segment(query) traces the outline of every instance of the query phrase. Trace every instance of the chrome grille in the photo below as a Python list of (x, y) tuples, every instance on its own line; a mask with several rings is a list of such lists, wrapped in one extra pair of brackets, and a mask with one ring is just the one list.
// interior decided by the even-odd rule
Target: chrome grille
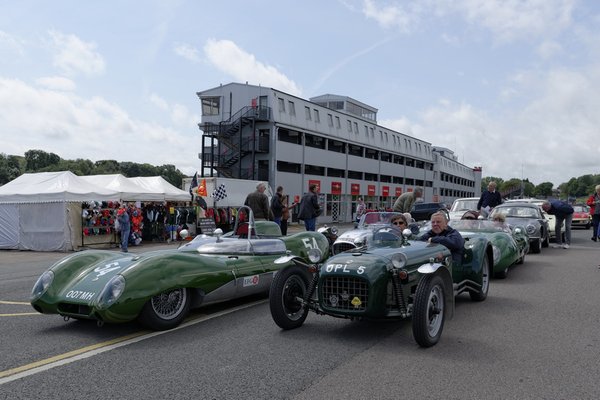
[(369, 290), (369, 286), (366, 280), (352, 277), (332, 276), (327, 276), (321, 283), (322, 300), (323, 306), (331, 309), (349, 311), (364, 311), (368, 308)]
[(339, 242), (333, 244), (332, 249), (334, 255), (349, 250), (354, 249), (357, 247), (353, 244), (348, 242)]

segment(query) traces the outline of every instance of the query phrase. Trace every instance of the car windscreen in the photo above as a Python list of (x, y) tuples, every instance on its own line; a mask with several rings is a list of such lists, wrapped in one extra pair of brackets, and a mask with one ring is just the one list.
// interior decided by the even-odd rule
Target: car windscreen
[(471, 200), (456, 200), (453, 204), (451, 210), (452, 212), (460, 211), (477, 210), (478, 199), (475, 199)]

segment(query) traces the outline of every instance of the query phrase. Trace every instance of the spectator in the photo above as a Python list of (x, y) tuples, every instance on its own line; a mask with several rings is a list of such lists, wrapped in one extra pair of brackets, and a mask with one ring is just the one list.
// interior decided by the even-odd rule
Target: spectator
[(600, 185), (595, 185), (595, 193), (591, 195), (587, 201), (587, 205), (590, 206), (590, 214), (592, 215), (593, 235), (591, 239), (596, 242), (599, 234), (600, 234), (599, 228), (600, 222)]
[(119, 224), (119, 228), (121, 236), (121, 251), (128, 252), (128, 247), (130, 231), (130, 217), (126, 206), (123, 202), (117, 212), (117, 217)]
[(390, 221), (394, 228), (399, 230), (401, 232), (405, 229), (409, 228), (408, 227), (408, 223), (406, 218), (404, 214), (399, 214), (392, 216), (392, 217)]
[(281, 222), (283, 210), (282, 198), (283, 198), (283, 186), (278, 186), (274, 195), (271, 200), (271, 204), (270, 208), (273, 215), (273, 221), (277, 223), (281, 228)]
[(464, 240), (458, 231), (449, 226), (445, 212), (436, 212), (431, 217), (431, 230), (430, 230), (421, 236), (420, 240), (443, 245), (449, 249), (452, 255), (453, 265), (461, 265), (464, 248)]
[(490, 213), (493, 208), (501, 204), (502, 204), (502, 198), (500, 194), (496, 189), (497, 185), (495, 181), (490, 181), (487, 190), (482, 193), (477, 205), (477, 211), (485, 217)]
[(394, 203), (393, 207), (393, 211), (400, 212), (400, 213), (411, 212), (412, 207), (418, 198), (422, 198), (422, 193), (423, 193), (421, 188), (418, 188), (411, 192), (407, 192), (398, 197)]
[(366, 206), (362, 197), (358, 197), (358, 202), (356, 210), (356, 222), (355, 226), (357, 226), (359, 222), (361, 217), (365, 214), (366, 210)]
[(300, 202), (300, 206), (299, 211), (298, 218), (304, 221), (305, 227), (307, 231), (316, 231), (316, 219), (321, 213), (321, 209), (318, 202), (317, 191), (317, 185), (312, 183), (309, 187), (309, 193), (304, 194)]
[[(556, 244), (552, 246), (555, 248), (561, 247), (565, 249), (569, 248), (571, 241), (571, 227), (574, 210), (572, 206), (566, 202), (558, 200), (547, 200), (542, 203), (542, 209), (549, 214), (555, 215), (555, 235)], [(565, 244), (562, 243), (561, 227), (564, 220), (565, 227)]]
[(283, 194), (282, 199), (283, 210), (282, 211), (281, 224), (280, 226), (282, 235), (285, 236), (287, 235), (288, 223), (290, 212), (297, 204), (296, 201), (289, 205), (289, 197), (287, 194)]
[(263, 193), (266, 191), (266, 184), (261, 182), (256, 187), (256, 191), (249, 194), (246, 198), (244, 205), (248, 206), (252, 210), (255, 220), (273, 220), (273, 216), (271, 210), (269, 206), (269, 201), (267, 195)]

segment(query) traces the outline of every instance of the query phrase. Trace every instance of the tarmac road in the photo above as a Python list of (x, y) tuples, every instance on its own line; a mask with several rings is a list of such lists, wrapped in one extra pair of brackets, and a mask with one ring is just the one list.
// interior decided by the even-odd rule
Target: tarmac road
[[(541, 254), (527, 254), (524, 264), (511, 269), (506, 280), (492, 280), (488, 299), (480, 303), (471, 302), (467, 296), (458, 297), (454, 318), (446, 323), (440, 343), (429, 349), (419, 349), (412, 337), (410, 321), (392, 322), (354, 322), (311, 314), (302, 328), (283, 332), (273, 324), (264, 296), (215, 308), (198, 310), (190, 324), (176, 330), (158, 333), (145, 333), (135, 324), (97, 327), (95, 323), (63, 320), (55, 316), (27, 315), (32, 309), (26, 303), (33, 282), (51, 261), (62, 257), (61, 253), (0, 252), (0, 399), (88, 399), (111, 398), (178, 399), (182, 398), (257, 399), (597, 399), (599, 394), (600, 320), (597, 308), (600, 303), (600, 244), (590, 241), (590, 230), (575, 230), (571, 249), (543, 249)], [(47, 368), (34, 371), (35, 364), (65, 356), (65, 365), (47, 364)], [(19, 367), (31, 374), (12, 380), (5, 372)], [(87, 358), (73, 358), (78, 351)]]

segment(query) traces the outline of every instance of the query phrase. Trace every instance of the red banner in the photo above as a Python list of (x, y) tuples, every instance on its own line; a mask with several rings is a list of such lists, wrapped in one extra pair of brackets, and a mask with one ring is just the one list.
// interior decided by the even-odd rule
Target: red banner
[(402, 194), (402, 188), (400, 187), (396, 187), (395, 192), (395, 196), (398, 197)]
[(382, 196), (387, 197), (389, 196), (389, 191), (390, 193), (389, 186), (382, 186)]
[(351, 195), (360, 195), (360, 184), (356, 183), (352, 183), (351, 186)]
[(308, 183), (308, 188), (310, 188), (310, 186), (314, 184), (317, 188), (316, 192), (319, 193), (320, 191), (320, 180), (309, 180)]
[(342, 188), (342, 184), (341, 182), (337, 182), (333, 181), (335, 182), (331, 182), (331, 194), (333, 194), (337, 195), (341, 194)]
[(374, 196), (376, 193), (376, 189), (375, 185), (368, 185), (368, 195), (370, 196)]

